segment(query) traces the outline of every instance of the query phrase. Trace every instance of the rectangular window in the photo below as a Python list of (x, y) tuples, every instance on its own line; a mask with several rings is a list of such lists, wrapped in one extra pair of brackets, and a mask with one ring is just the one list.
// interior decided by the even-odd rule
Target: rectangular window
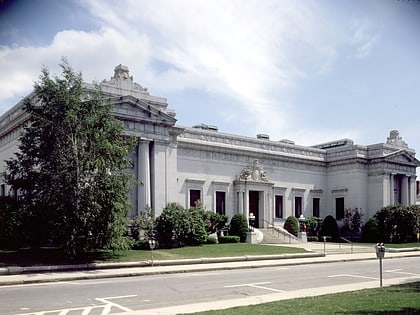
[(280, 195), (276, 195), (275, 198), (275, 217), (278, 218), (283, 218), (283, 196)]
[(302, 197), (295, 197), (295, 217), (298, 218), (299, 218), (302, 213)]
[(190, 194), (189, 201), (190, 199), (189, 206), (191, 207), (195, 207), (199, 201), (200, 203), (201, 201), (201, 190), (196, 190), (192, 189), (190, 190)]
[(336, 200), (336, 219), (339, 220), (343, 219), (344, 217), (344, 197), (334, 199)]
[(225, 192), (221, 191), (216, 191), (216, 213), (220, 214), (225, 215), (225, 202), (226, 204)]
[(313, 216), (316, 217), (320, 217), (320, 198), (313, 198)]

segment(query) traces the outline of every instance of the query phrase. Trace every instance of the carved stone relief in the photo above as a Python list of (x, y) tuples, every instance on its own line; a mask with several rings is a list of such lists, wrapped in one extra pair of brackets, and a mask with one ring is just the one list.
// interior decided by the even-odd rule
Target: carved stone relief
[(257, 181), (268, 182), (268, 178), (267, 178), (265, 170), (260, 166), (258, 161), (259, 160), (255, 159), (252, 165), (245, 167), (241, 172), (239, 176), (239, 179), (244, 180), (250, 180)]

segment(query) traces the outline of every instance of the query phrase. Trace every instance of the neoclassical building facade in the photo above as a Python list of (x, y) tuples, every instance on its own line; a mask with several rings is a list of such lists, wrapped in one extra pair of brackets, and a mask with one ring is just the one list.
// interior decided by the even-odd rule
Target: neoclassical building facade
[[(408, 146), (396, 130), (391, 131), (385, 142), (366, 146), (355, 144), (351, 139), (343, 139), (313, 146), (300, 146), (289, 140), (272, 141), (267, 135), (258, 135), (254, 138), (218, 132), (217, 127), (202, 124), (191, 127), (178, 126), (175, 111), (170, 109), (165, 98), (150, 95), (147, 89), (134, 82), (126, 66), (119, 65), (114, 70), (114, 75), (108, 80), (103, 80), (100, 84), (103, 94), (113, 103), (113, 114), (125, 124), (125, 132), (138, 138), (137, 146), (130, 156), (132, 161), (130, 170), (139, 183), (129, 196), (132, 205), (130, 216), (136, 216), (150, 205), (157, 217), (168, 203), (176, 202), (185, 207), (194, 206), (199, 200), (206, 209), (232, 216), (237, 213), (256, 216), (256, 227), (265, 227), (269, 224), (281, 224), (289, 215), (322, 218), (330, 214), (339, 219), (343, 218), (346, 208), (359, 208), (365, 212), (365, 219), (370, 217), (383, 207), (396, 204), (409, 205), (415, 204), (417, 199), (416, 184), (416, 169), (420, 164), (415, 155), (415, 151)], [(19, 135), (28, 117), (22, 109), (21, 101), (0, 117), (0, 170), (5, 171), (5, 160), (10, 158), (17, 149)], [(1, 183), (0, 195), (8, 195), (10, 188)], [(94, 84), (85, 84), (86, 92), (94, 88)]]

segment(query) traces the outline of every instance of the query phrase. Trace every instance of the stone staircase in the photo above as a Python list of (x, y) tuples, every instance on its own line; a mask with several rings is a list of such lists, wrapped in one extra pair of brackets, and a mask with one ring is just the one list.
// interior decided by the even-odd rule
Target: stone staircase
[(290, 237), (275, 229), (271, 228), (267, 229), (259, 229), (263, 236), (261, 244), (282, 245), (290, 245), (294, 247), (301, 247), (311, 251), (317, 252), (324, 253), (328, 255), (341, 254), (371, 253), (374, 254), (375, 252), (374, 248), (370, 246), (359, 245), (358, 243), (348, 244), (350, 243), (336, 243), (326, 242), (325, 244), (322, 242), (302, 242), (294, 238)]
[(280, 233), (276, 230), (272, 228), (268, 228), (270, 229), (259, 229), (260, 231), (263, 235), (262, 244), (297, 244), (302, 243), (298, 241), (293, 237), (289, 237), (288, 235)]

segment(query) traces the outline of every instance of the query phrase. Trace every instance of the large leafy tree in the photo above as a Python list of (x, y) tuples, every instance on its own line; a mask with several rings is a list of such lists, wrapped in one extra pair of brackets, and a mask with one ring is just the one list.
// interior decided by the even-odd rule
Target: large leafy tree
[(112, 116), (111, 111), (112, 105), (102, 97), (99, 87), (92, 91), (88, 91), (83, 88), (82, 74), (74, 71), (64, 58), (61, 64), (62, 76), (51, 76), (47, 69), (43, 68), (39, 81), (35, 83), (33, 96), (25, 100), (25, 110), (30, 114), (30, 119), (20, 140), (19, 151), (13, 159), (7, 161), (6, 181), (13, 187), (19, 197), (19, 204), (26, 217), (25, 222), (31, 222), (26, 227), (28, 241), (37, 244), (48, 242), (62, 247), (71, 255), (75, 255), (87, 249), (109, 248), (118, 249), (126, 246), (126, 220), (129, 206), (127, 197), (130, 189), (131, 177), (126, 171), (129, 162), (127, 158), (134, 145), (134, 138), (123, 136), (123, 124)]

